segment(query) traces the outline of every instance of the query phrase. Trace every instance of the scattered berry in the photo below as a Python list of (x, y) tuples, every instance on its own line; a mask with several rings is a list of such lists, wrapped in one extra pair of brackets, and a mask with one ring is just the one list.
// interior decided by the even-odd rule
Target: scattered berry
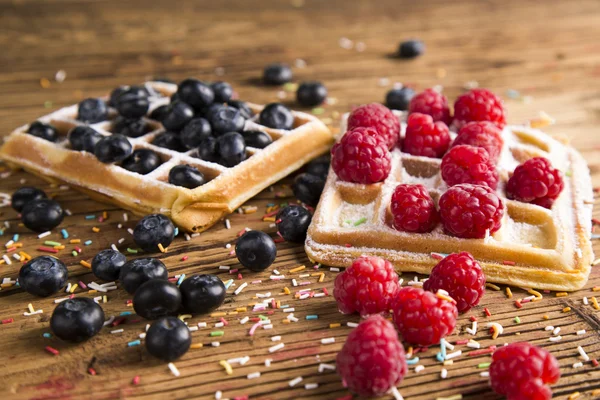
[(272, 238), (264, 232), (253, 230), (251, 230), (242, 235), (238, 240), (235, 249), (237, 257), (241, 264), (247, 268), (255, 272), (259, 272), (264, 270), (270, 266), (275, 260), (277, 251), (276, 246)]
[(399, 120), (390, 109), (378, 103), (370, 103), (357, 108), (350, 113), (347, 123), (347, 130), (351, 131), (358, 127), (369, 128), (374, 128), (379, 135), (383, 138), (388, 148), (391, 149), (397, 144), (400, 134), (400, 124)]
[(425, 186), (418, 184), (400, 184), (395, 189), (392, 195), (390, 208), (393, 218), (393, 225), (395, 229), (399, 231), (424, 233), (433, 231), (439, 220), (439, 215), (434, 202)]
[(52, 295), (62, 289), (67, 284), (68, 271), (64, 263), (56, 258), (48, 256), (40, 256), (32, 259), (21, 267), (19, 273), (19, 285), (27, 292), (36, 296), (45, 297)]
[(106, 104), (103, 100), (95, 98), (89, 98), (80, 102), (78, 106), (78, 111), (77, 120), (88, 123), (97, 123), (108, 119), (108, 108)]
[(404, 87), (397, 89), (392, 89), (386, 93), (386, 106), (390, 109), (404, 111), (408, 110), (409, 105), (411, 100), (415, 94), (414, 90), (408, 87)]
[(133, 149), (131, 144), (125, 136), (117, 134), (105, 137), (98, 141), (98, 142), (94, 148), (94, 154), (101, 163), (112, 163), (122, 161), (132, 154)]
[(266, 132), (260, 131), (242, 131), (241, 133), (244, 139), (246, 146), (261, 149), (263, 149), (272, 143), (272, 139)]
[(490, 160), (494, 163), (497, 163), (503, 146), (502, 131), (493, 123), (486, 121), (481, 121), (477, 122), (470, 122), (464, 125), (460, 130), (452, 145), (452, 146), (463, 145), (470, 145), (476, 147), (484, 148), (488, 152)]
[(501, 221), (504, 214), (504, 205), (494, 190), (486, 186), (467, 184), (462, 184), (451, 187), (440, 197), (439, 204), (440, 217), (445, 229), (450, 234), (462, 238), (484, 238), (487, 234), (491, 235), (501, 227)]
[(179, 289), (181, 290), (183, 305), (186, 311), (195, 314), (205, 314), (213, 311), (223, 304), (226, 294), (226, 288), (221, 279), (214, 275), (205, 274), (207, 275), (196, 275), (189, 277), (182, 282)]
[(136, 244), (138, 246), (145, 251), (150, 253), (159, 251), (159, 244), (166, 248), (170, 245), (174, 238), (174, 233), (175, 227), (169, 218), (161, 214), (150, 214), (141, 219), (136, 226), (133, 232), (133, 237)]
[(63, 210), (59, 204), (55, 201), (50, 199), (42, 198), (43, 199), (33, 200), (25, 204), (21, 212), (21, 220), (26, 227), (31, 230), (37, 232), (44, 232), (52, 230), (56, 227), (63, 221), (64, 215)]
[(194, 115), (194, 109), (189, 105), (181, 101), (173, 101), (169, 104), (161, 121), (165, 129), (172, 131), (178, 132), (182, 129), (193, 119)]
[(121, 167), (132, 172), (144, 175), (149, 173), (153, 171), (163, 163), (159, 155), (155, 152), (151, 150), (147, 149), (137, 149), (126, 159), (122, 162)]
[(191, 345), (191, 335), (188, 326), (182, 321), (175, 317), (164, 317), (154, 322), (147, 331), (145, 339), (146, 348), (150, 354), (164, 361), (174, 361), (186, 353), (189, 349)]
[(120, 93), (116, 99), (115, 107), (121, 116), (130, 119), (137, 119), (145, 116), (148, 111), (149, 107), (148, 91), (145, 88), (133, 86)]
[(548, 159), (541, 157), (537, 157), (528, 160), (517, 167), (508, 182), (506, 188), (507, 198), (533, 204), (550, 209), (552, 205), (564, 188), (564, 183), (561, 172), (553, 167), (551, 163)]
[(234, 167), (246, 159), (246, 145), (243, 136), (236, 132), (228, 132), (218, 137), (216, 141), (216, 150), (219, 156), (218, 163), (227, 167)]
[(401, 43), (399, 47), (398, 54), (400, 58), (410, 59), (415, 58), (423, 54), (425, 50), (425, 46), (423, 42), (419, 40), (408, 40)]
[(208, 114), (208, 119), (212, 128), (213, 133), (217, 136), (230, 132), (238, 132), (244, 129), (245, 120), (241, 113), (237, 108), (229, 106), (223, 106)]
[(214, 94), (214, 103), (223, 103), (228, 102), (231, 98), (233, 94), (233, 88), (228, 82), (218, 81), (211, 84), (211, 88)]
[(85, 126), (77, 126), (70, 130), (68, 134), (68, 139), (72, 149), (78, 151), (84, 151), (88, 152), (93, 153), (96, 145), (104, 136), (102, 135), (93, 128), (89, 126)]
[(312, 219), (311, 213), (304, 207), (297, 205), (290, 205), (280, 210), (277, 214), (277, 227), (279, 232), (284, 239), (291, 242), (302, 243), (306, 240), (307, 231)]
[(24, 206), (31, 201), (43, 199), (47, 198), (45, 192), (40, 189), (33, 187), (22, 187), (13, 193), (11, 200), (11, 205), (17, 212), (21, 212)]
[(259, 116), (259, 123), (269, 128), (285, 130), (292, 130), (294, 122), (294, 117), (291, 111), (287, 107), (280, 103), (271, 103), (264, 107)]
[[(196, 111), (200, 111), (204, 108), (212, 104), (215, 99), (214, 93), (211, 87), (196, 79), (192, 78), (187, 78), (178, 85), (177, 95), (178, 94), (180, 100), (194, 108)], [(175, 130), (177, 129), (168, 127), (166, 128)]]
[(180, 133), (180, 140), (183, 145), (186, 149), (190, 149), (197, 148), (203, 140), (212, 135), (212, 130), (209, 121), (203, 118), (194, 118), (187, 124), (185, 126)]
[(187, 150), (181, 141), (181, 136), (175, 132), (167, 131), (157, 135), (152, 141), (151, 143), (156, 146), (164, 148), (178, 152), (184, 152)]
[(452, 120), (447, 99), (444, 95), (433, 89), (427, 89), (412, 98), (409, 107), (409, 113), (419, 113), (429, 115), (433, 118), (434, 121), (440, 121), (449, 126)]
[(50, 327), (53, 333), (62, 340), (74, 342), (81, 342), (87, 340), (97, 334), (103, 326), (104, 322), (104, 313), (101, 307), (90, 298), (82, 297), (78, 297), (62, 301), (54, 310), (50, 322)]
[(324, 178), (307, 172), (308, 173), (303, 173), (296, 176), (292, 185), (292, 189), (295, 197), (304, 203), (312, 207), (316, 207), (323, 191), (325, 183)]
[(489, 121), (495, 124), (501, 129), (506, 125), (505, 112), (501, 99), (487, 89), (473, 89), (457, 98), (454, 107), (454, 116), (455, 122), (459, 127), (468, 122), (475, 121)]
[(435, 158), (441, 158), (447, 150), (450, 144), (451, 139), (449, 134), (449, 130), (445, 123), (440, 121), (434, 122), (432, 116), (419, 113), (411, 113), (408, 118), (405, 137), (402, 146), (402, 151), (414, 155)]
[(100, 279), (107, 281), (116, 281), (119, 277), (122, 266), (126, 263), (127, 259), (122, 253), (111, 249), (101, 250), (91, 261), (91, 268), (94, 275)]
[(298, 103), (303, 106), (307, 107), (311, 107), (316, 106), (324, 102), (326, 98), (328, 93), (326, 88), (321, 82), (313, 81), (308, 81), (300, 84), (297, 90), (296, 95)]
[(193, 189), (206, 183), (204, 175), (196, 168), (189, 165), (177, 165), (170, 170), (168, 179), (169, 183), (177, 186), (181, 186), (189, 189)]
[(164, 264), (160, 260), (153, 258), (139, 258), (137, 259), (130, 260), (123, 265), (120, 270), (119, 279), (123, 288), (129, 293), (132, 294), (144, 283), (153, 279), (157, 279), (168, 280), (168, 272)]
[(43, 123), (39, 121), (34, 121), (36, 122), (31, 123), (28, 129), (27, 133), (33, 136), (50, 141), (51, 142), (56, 142), (58, 138), (58, 132), (56, 128), (52, 125)]
[(144, 119), (140, 118), (126, 118), (120, 115), (115, 118), (112, 128), (113, 133), (120, 134), (129, 137), (135, 138), (140, 137), (144, 135), (149, 132), (152, 128), (148, 125)]
[(317, 158), (308, 163), (305, 168), (306, 173), (318, 176), (324, 180), (327, 178), (328, 173), (330, 165), (330, 156), (326, 155)]
[(142, 284), (135, 292), (133, 300), (133, 305), (135, 312), (143, 318), (151, 320), (170, 315), (176, 314), (182, 303), (182, 296), (178, 287), (174, 284), (162, 279), (151, 279)]
[(490, 159), (488, 153), (484, 148), (467, 145), (458, 145), (450, 149), (442, 159), (441, 167), (441, 176), (448, 186), (452, 186), (466, 183), (487, 186), (493, 189), (497, 188), (499, 176), (494, 164)]
[(274, 63), (269, 65), (264, 69), (263, 76), (264, 83), (268, 85), (280, 85), (292, 81), (292, 72), (289, 66), (285, 64), (278, 63)]

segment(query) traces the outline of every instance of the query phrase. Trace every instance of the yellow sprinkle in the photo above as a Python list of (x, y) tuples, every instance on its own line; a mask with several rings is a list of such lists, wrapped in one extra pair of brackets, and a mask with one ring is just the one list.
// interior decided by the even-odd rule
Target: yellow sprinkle
[(298, 272), (305, 269), (305, 266), (303, 265), (301, 265), (297, 267), (290, 270), (289, 273), (293, 273)]
[(76, 283), (72, 285), (70, 291), (70, 293), (74, 293), (78, 286), (78, 283)]
[(566, 307), (564, 308), (563, 308), (562, 312), (565, 313), (571, 311), (571, 308), (570, 307)]
[(105, 221), (108, 217), (108, 213), (105, 211), (104, 210), (102, 216)]
[(537, 297), (536, 298), (532, 300), (534, 301), (541, 300), (543, 297), (543, 295), (539, 292), (535, 290), (529, 288), (528, 293), (533, 295)]
[(100, 228), (96, 227), (94, 227), (93, 226), (92, 231), (96, 233), (100, 232)]
[(79, 239), (72, 239), (68, 242), (71, 244), (80, 244), (81, 242), (81, 240)]
[[(107, 296), (105, 295), (103, 295), (103, 303), (107, 303), (108, 299), (107, 301)], [(133, 303), (130, 303), (130, 306), (133, 306)]]
[(445, 295), (445, 294), (440, 293), (436, 293), (436, 296), (441, 299), (448, 301), (452, 303), (456, 303), (456, 301), (450, 297)]
[(51, 84), (51, 82), (46, 78), (41, 78), (40, 81), (40, 86), (45, 89), (46, 89), (50, 88)]
[(34, 313), (35, 311), (35, 310), (31, 303), (30, 304), (29, 302), (28, 307), (30, 313)]
[(407, 351), (406, 354), (408, 358), (411, 358), (412, 356), (413, 351), (413, 347), (411, 346), (409, 346)]
[(0, 288), (8, 288), (13, 286), (15, 284), (11, 283), (2, 283), (1, 285), (0, 283)]
[(80, 261), (80, 265), (81, 265), (87, 268), (91, 268), (91, 264), (88, 262), (84, 260), (82, 260)]
[(210, 317), (222, 317), (227, 315), (226, 312), (215, 312), (210, 314)]
[(570, 395), (569, 394), (568, 400), (574, 400), (580, 397), (580, 393), (579, 392), (575, 392)]
[(233, 371), (231, 366), (226, 360), (223, 360), (219, 361), (219, 364), (224, 367), (227, 374), (230, 375), (234, 372)]
[(491, 289), (496, 291), (500, 291), (501, 289), (500, 287), (494, 284), (490, 283), (486, 283), (486, 287), (490, 288)]
[(290, 320), (286, 319), (285, 319), (281, 322), (284, 324), (289, 324), (290, 322)]
[(600, 258), (598, 258), (592, 262), (592, 266), (596, 266), (596, 265), (600, 264)]
[(496, 325), (492, 325), (493, 335), (492, 334), (492, 339), (497, 339), (498, 335), (499, 335), (499, 331)]
[(193, 349), (198, 349), (203, 347), (203, 344), (201, 343), (193, 343), (195, 344), (191, 344), (190, 348)]
[(284, 293), (288, 295), (292, 293), (290, 291), (289, 288), (285, 287), (284, 287)]
[(511, 299), (513, 296), (511, 289), (508, 287), (506, 287), (506, 294), (507, 298)]
[(319, 278), (318, 281), (319, 282), (323, 282), (325, 277), (325, 274), (323, 273), (321, 273)]
[(166, 251), (166, 250), (160, 242), (158, 245), (158, 247), (160, 251), (160, 252), (165, 253)]
[(192, 318), (192, 315), (190, 314), (181, 314), (183, 315), (179, 315), (178, 318), (179, 319), (182, 321), (184, 321), (186, 319)]
[(236, 311), (232, 311), (228, 312), (228, 315), (236, 315), (239, 313)]
[(566, 292), (558, 292), (554, 295), (557, 297), (565, 297), (569, 294)]
[(548, 320), (549, 318), (549, 316), (547, 315), (543, 315), (543, 319)]
[(540, 110), (539, 117), (530, 120), (529, 123), (530, 127), (535, 128), (541, 128), (555, 123), (555, 120), (546, 113)]
[(444, 366), (448, 366), (453, 364), (454, 360), (450, 359), (451, 360), (445, 360), (443, 363)]
[(63, 245), (57, 245), (52, 247), (55, 249), (60, 250), (66, 249), (65, 248), (65, 246)]
[(596, 389), (592, 392), (592, 396), (596, 396), (600, 395), (600, 389)]
[(597, 299), (595, 297), (591, 297), (592, 304), (594, 308), (594, 309), (598, 310), (600, 309), (600, 305), (598, 303)]
[(281, 303), (278, 299), (276, 302), (276, 308), (279, 309), (281, 308)]
[(97, 293), (97, 290), (93, 289), (92, 289), (88, 291), (88, 294), (93, 294)]
[(4, 264), (5, 262), (5, 260), (4, 259), (0, 259), (0, 265)]
[(310, 274), (310, 276), (319, 276), (323, 273), (321, 272), (318, 272)]
[(247, 308), (245, 307), (240, 307), (235, 309), (237, 310), (235, 311), (240, 312), (246, 312), (247, 310)]
[(23, 260), (23, 259), (28, 261), (31, 260), (31, 256), (27, 253), (23, 251), (20, 251), (19, 254), (20, 255), (22, 260)]
[(592, 291), (600, 291), (600, 287), (598, 286), (594, 286), (592, 289)]
[(341, 326), (341, 324), (339, 323), (331, 323), (329, 326), (330, 329), (337, 328)]
[(19, 242), (15, 243), (10, 247), (20, 248), (23, 247), (23, 243)]
[(265, 222), (274, 222), (276, 221), (275, 217), (264, 217), (263, 220)]

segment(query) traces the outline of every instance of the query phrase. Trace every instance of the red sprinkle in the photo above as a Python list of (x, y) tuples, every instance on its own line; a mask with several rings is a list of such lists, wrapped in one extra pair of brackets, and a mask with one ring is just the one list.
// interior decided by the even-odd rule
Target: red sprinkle
[(255, 322), (259, 322), (261, 319), (257, 317), (253, 317), (255, 318), (250, 318), (250, 321)]
[(241, 237), (242, 235), (246, 233), (246, 229), (242, 229), (241, 231), (237, 233), (237, 237)]
[(521, 304), (525, 304), (531, 301), (530, 299), (524, 299), (520, 300)]
[(42, 251), (52, 253), (57, 253), (60, 251), (56, 249), (43, 246), (41, 246), (37, 248), (38, 251)]
[(243, 279), (243, 277), (241, 273), (238, 273), (237, 278), (239, 280)]
[(488, 307), (484, 308), (484, 311), (487, 317), (490, 317), (491, 315), (491, 314), (488, 308), (486, 308)]
[(281, 243), (285, 241), (285, 239), (281, 238), (278, 238), (274, 239), (274, 242), (277, 243)]
[(75, 294), (70, 294), (69, 297), (69, 299), (73, 299), (75, 296)]
[(87, 285), (81, 281), (77, 282), (79, 283), (79, 287), (81, 287), (83, 289), (87, 289)]
[(138, 385), (140, 381), (140, 376), (135, 376), (132, 380), (132, 384), (134, 385)]
[(223, 326), (227, 326), (228, 325), (228, 321), (223, 318), (222, 316), (220, 319), (220, 321), (225, 325)]
[(504, 260), (503, 263), (505, 265), (509, 265), (514, 266), (515, 264), (515, 262), (514, 261)]
[(121, 317), (114, 320), (111, 325), (112, 326), (114, 327), (119, 325), (125, 322), (126, 320), (126, 318), (125, 317)]
[(5, 319), (1, 321), (2, 324), (6, 324), (13, 323), (14, 321), (14, 319), (12, 318), (7, 318), (9, 319)]
[(281, 223), (282, 220), (280, 219), (278, 219), (274, 222), (277, 224)]
[(475, 356), (489, 354), (493, 353), (496, 349), (496, 346), (490, 346), (489, 348), (472, 351), (467, 354), (470, 356)]
[(273, 315), (274, 313), (274, 311), (272, 310), (268, 311), (265, 313), (268, 315)]
[(229, 274), (233, 274), (237, 273), (239, 269), (231, 269), (230, 271), (229, 269)]
[(468, 343), (469, 341), (469, 339), (462, 339), (464, 340), (459, 340), (454, 344), (459, 345), (464, 345)]
[(50, 346), (46, 346), (45, 349), (48, 352), (54, 355), (58, 355), (59, 353), (60, 352), (56, 349)]
[(600, 225), (600, 220), (596, 218), (592, 218), (592, 222), (595, 224)]
[(478, 320), (477, 319), (475, 316), (471, 316), (470, 319), (473, 323), (474, 322)]
[(75, 250), (79, 253), (83, 252), (82, 251), (82, 249), (80, 247), (76, 246), (75, 245)]
[(9, 253), (16, 250), (18, 248), (16, 247), (11, 247), (7, 249), (6, 252)]
[(126, 305), (132, 304), (133, 301), (131, 299), (127, 299), (129, 300), (126, 300)]
[(248, 395), (244, 395), (242, 396), (235, 397), (232, 399), (237, 400), (247, 400), (249, 399)]
[(515, 305), (518, 309), (522, 308), (522, 305), (520, 300), (516, 300), (514, 303)]
[(593, 366), (596, 367), (599, 365), (598, 361), (596, 359), (592, 359), (591, 361)]
[(183, 256), (181, 259), (181, 261), (185, 261), (189, 258), (186, 254), (186, 256)]
[(326, 296), (330, 295), (329, 294), (327, 288), (323, 287), (325, 288), (322, 289)]
[(97, 374), (95, 369), (91, 367), (89, 367), (87, 371), (90, 375), (95, 376)]
[(344, 246), (349, 248), (353, 246), (352, 245), (348, 243), (347, 242)]

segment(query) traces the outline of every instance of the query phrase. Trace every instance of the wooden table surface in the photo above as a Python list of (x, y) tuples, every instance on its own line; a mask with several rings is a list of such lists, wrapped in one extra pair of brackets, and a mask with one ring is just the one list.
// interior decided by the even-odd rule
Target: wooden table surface
[[(334, 103), (324, 106), (323, 120), (335, 127), (340, 113), (357, 104), (381, 100), (395, 81), (421, 89), (441, 84), (451, 101), (474, 81), (506, 98), (509, 122), (520, 123), (544, 110), (558, 121), (546, 130), (552, 134), (568, 136), (589, 161), (595, 185), (600, 184), (600, 140), (597, 127), (600, 122), (600, 3), (596, 0), (531, 2), (515, 0), (445, 2), (311, 0), (275, 1), (166, 1), (0, 0), (0, 131), (5, 134), (43, 114), (87, 97), (102, 95), (118, 85), (138, 83), (156, 76), (179, 80), (189, 76), (232, 82), (242, 99), (265, 103), (276, 100), (282, 89), (260, 86), (261, 69), (269, 62), (284, 61), (294, 66), (294, 82), (311, 79), (324, 81)], [(223, 337), (209, 338), (218, 317), (194, 316), (188, 323), (206, 322), (209, 326), (192, 333), (194, 343), (204, 343), (204, 348), (193, 349), (175, 363), (182, 374), (176, 379), (163, 363), (149, 356), (143, 346), (127, 347), (144, 329), (146, 322), (133, 315), (122, 325), (123, 333), (111, 334), (109, 327), (85, 344), (71, 345), (45, 336), (55, 299), (66, 294), (37, 299), (15, 287), (0, 290), (0, 319), (15, 322), (0, 325), (0, 388), (3, 398), (51, 399), (76, 398), (212, 398), (219, 389), (225, 398), (298, 399), (330, 399), (349, 395), (334, 371), (318, 371), (320, 363), (332, 363), (350, 329), (344, 325), (359, 318), (339, 314), (332, 296), (302, 300), (283, 294), (283, 286), (291, 287), (291, 278), (310, 282), (309, 287), (319, 293), (325, 288), (331, 292), (336, 273), (323, 266), (326, 281), (317, 284), (317, 277), (298, 278), (306, 271), (290, 273), (291, 269), (304, 263), (313, 273), (302, 246), (280, 243), (275, 267), (287, 278), (281, 282), (269, 281), (269, 272), (256, 274), (243, 271), (241, 280), (217, 266), (240, 267), (224, 245), (235, 241), (237, 232), (246, 226), (276, 234), (262, 218), (267, 202), (293, 201), (286, 180), (248, 202), (259, 207), (257, 214), (231, 215), (231, 231), (220, 224), (188, 242), (179, 236), (166, 254), (158, 254), (173, 274), (216, 273), (223, 279), (236, 278), (221, 311), (230, 312), (245, 306), (249, 311), (224, 317), (229, 321)], [(478, 317), (481, 326), (490, 321), (502, 323), (505, 331), (496, 341), (482, 328), (475, 338), (484, 346), (526, 340), (550, 350), (559, 360), (563, 376), (553, 389), (558, 399), (580, 391), (580, 399), (591, 398), (600, 385), (600, 369), (587, 362), (578, 370), (571, 366), (579, 360), (577, 346), (582, 346), (592, 359), (600, 358), (598, 311), (581, 301), (594, 295), (591, 288), (600, 284), (600, 273), (595, 269), (586, 288), (562, 298), (548, 292), (540, 302), (528, 303), (519, 311), (502, 291), (488, 290), (480, 306), (461, 316), (450, 341), (468, 337), (464, 332), (472, 315)], [(91, 272), (79, 264), (124, 236), (123, 251), (134, 244), (125, 228), (134, 227), (137, 217), (123, 223), (123, 211), (111, 205), (97, 203), (72, 190), (53, 187), (24, 172), (9, 173), (3, 169), (0, 191), (9, 194), (24, 184), (42, 187), (73, 213), (61, 225), (73, 237), (94, 242), (73, 258), (70, 245), (58, 255), (69, 267), (69, 283), (93, 281)], [(426, 370), (416, 374), (413, 366), (399, 388), (406, 399), (426, 399), (460, 394), (469, 399), (496, 399), (477, 365), (491, 360), (490, 356), (461, 356), (448, 368), (448, 379), (440, 379), (441, 364), (435, 361), (436, 347), (419, 356)], [(283, 324), (286, 314), (280, 309), (272, 310), (273, 329), (247, 335), (251, 324), (240, 325), (240, 318), (258, 316), (248, 306), (257, 294), (268, 293), (294, 308), (298, 323)], [(2, 209), (0, 221), (11, 223), (1, 238), (2, 245), (18, 233), (26, 251), (37, 257), (42, 240), (18, 225), (17, 212), (7, 207)], [(411, 62), (391, 57), (402, 39), (420, 37), (427, 45), (427, 54)], [(133, 309), (125, 304), (130, 297), (121, 289), (108, 293), (108, 302), (102, 305), (108, 317)], [(233, 375), (227, 375), (218, 361), (249, 355), (247, 365), (233, 365)], [(10, 265), (0, 265), (0, 278), (16, 278), (21, 264), (15, 261)], [(550, 342), (546, 325), (561, 327), (562, 342)], [(271, 354), (268, 350), (277, 334), (286, 347)], [(29, 302), (44, 313), (24, 317)], [(84, 218), (88, 215), (100, 216), (105, 210), (110, 217), (104, 222)], [(250, 284), (238, 297), (231, 294), (243, 281)], [(65, 82), (57, 83), (54, 77), (58, 70), (66, 72)], [(48, 344), (61, 352), (56, 357), (43, 350)], [(302, 383), (290, 388), (288, 381), (302, 375)], [(515, 298), (527, 297), (527, 292), (513, 287)], [(46, 240), (63, 241), (57, 229)], [(335, 344), (321, 344), (321, 338), (335, 337)], [(274, 192), (283, 191), (289, 197), (274, 200)], [(249, 381), (246, 375), (259, 371), (262, 377)], [(294, 108), (293, 93), (283, 92)], [(485, 318), (482, 307), (488, 307), (493, 316)], [(92, 359), (95, 377), (86, 372)], [(78, 288), (76, 296), (94, 296)], [(304, 384), (318, 383), (318, 389), (306, 389)], [(310, 314), (319, 315), (317, 320), (304, 320)], [(341, 323), (341, 327), (329, 329), (331, 323)], [(585, 328), (584, 336), (574, 333)], [(139, 385), (131, 383), (139, 375)], [(217, 339), (220, 347), (210, 346)]]

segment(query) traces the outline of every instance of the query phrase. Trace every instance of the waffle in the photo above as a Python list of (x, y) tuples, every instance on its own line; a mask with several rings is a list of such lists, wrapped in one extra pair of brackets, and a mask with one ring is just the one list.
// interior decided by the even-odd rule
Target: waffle
[[(76, 121), (77, 104), (59, 110), (39, 119), (56, 127), (61, 137), (56, 144), (27, 134), (28, 126), (20, 127), (5, 138), (5, 142), (0, 151), (0, 158), (12, 166), (17, 166), (51, 181), (64, 182), (98, 200), (110, 202), (139, 214), (160, 213), (167, 215), (179, 226), (187, 231), (198, 232), (205, 230), (253, 196), (327, 150), (333, 142), (333, 136), (329, 130), (317, 117), (301, 112), (293, 112), (295, 119), (293, 129), (288, 131), (268, 128), (258, 124), (256, 116), (246, 121), (244, 130), (264, 130), (274, 141), (264, 149), (247, 148), (247, 159), (234, 167), (229, 168), (194, 157), (195, 150), (179, 152), (151, 145), (152, 138), (165, 130), (159, 122), (148, 119), (149, 133), (138, 138), (129, 138), (134, 150), (144, 148), (153, 150), (162, 158), (163, 164), (149, 174), (143, 175), (128, 171), (118, 165), (103, 164), (91, 153), (70, 150), (67, 138), (68, 131), (82, 122)], [(168, 183), (168, 174), (172, 167), (181, 164), (189, 164), (203, 173), (208, 182), (192, 190)], [(177, 85), (159, 82), (149, 82), (144, 84), (152, 94), (150, 111), (169, 102), (169, 98), (177, 89)], [(104, 135), (111, 135), (112, 120), (90, 125)], [(248, 103), (254, 114), (259, 113), (264, 107)]]
[[(524, 126), (508, 126), (503, 131), (504, 144), (498, 166), (500, 179), (498, 193), (505, 203), (506, 210), (500, 230), (484, 239), (462, 239), (445, 234), (440, 223), (431, 233), (421, 234), (396, 231), (391, 224), (392, 218), (389, 205), (393, 190), (400, 183), (419, 183), (425, 185), (436, 203), (447, 187), (440, 175), (441, 160), (402, 153), (397, 147), (392, 152), (392, 169), (386, 181), (368, 185), (340, 181), (331, 169), (322, 196), (313, 218), (305, 244), (306, 252), (312, 260), (332, 266), (349, 266), (354, 259), (362, 255), (380, 256), (391, 261), (399, 271), (428, 274), (443, 255), (437, 254), (468, 251), (480, 262), (488, 281), (522, 287), (555, 290), (576, 290), (584, 286), (590, 272), (593, 253), (590, 240), (593, 193), (588, 167), (580, 154), (566, 144), (552, 138), (541, 131)], [(510, 175), (517, 165), (530, 158), (539, 156), (545, 157), (564, 173), (565, 188), (550, 210), (534, 205), (506, 199), (504, 188)], [(405, 130), (405, 113), (396, 113), (402, 124), (402, 135)], [(346, 131), (346, 118), (342, 119), (341, 133)]]

